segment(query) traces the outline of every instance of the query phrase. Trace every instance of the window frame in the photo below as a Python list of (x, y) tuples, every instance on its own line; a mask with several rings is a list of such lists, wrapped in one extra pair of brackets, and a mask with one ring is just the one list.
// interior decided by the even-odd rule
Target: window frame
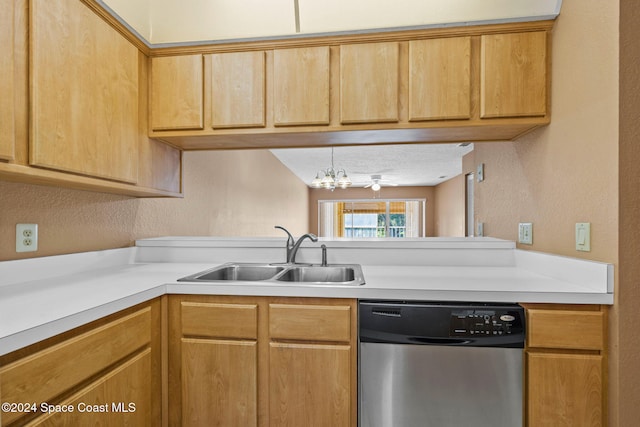
[[(422, 238), (426, 237), (426, 204), (427, 200), (424, 198), (386, 198), (382, 199), (356, 198), (351, 199), (321, 199), (317, 201), (317, 228), (319, 236), (324, 237), (322, 224), (323, 218), (323, 203), (360, 203), (364, 202), (369, 203), (385, 203), (386, 208), (385, 217), (385, 236), (389, 236), (390, 218), (390, 207), (392, 202), (416, 202), (420, 203), (419, 208), (421, 215), (418, 233), (418, 238)], [(331, 236), (331, 238), (364, 239), (405, 239), (413, 237), (339, 237)]]

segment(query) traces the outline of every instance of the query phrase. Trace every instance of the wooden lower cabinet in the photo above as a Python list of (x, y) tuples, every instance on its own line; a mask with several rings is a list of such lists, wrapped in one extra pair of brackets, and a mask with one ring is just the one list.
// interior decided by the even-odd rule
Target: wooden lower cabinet
[(528, 373), (528, 381), (527, 385), (529, 396), (528, 426), (599, 426), (603, 425), (602, 389), (603, 385), (603, 359), (601, 355), (542, 353), (531, 352), (527, 355)]
[(161, 325), (161, 301), (157, 299), (80, 327), (28, 347), (0, 357), (0, 401), (6, 404), (16, 404), (16, 411), (4, 410), (0, 417), (0, 426), (71, 426), (90, 425), (113, 426), (160, 426), (162, 414)]
[[(0, 402), (12, 404), (34, 403), (33, 411), (3, 411), (0, 415), (0, 426), (74, 426), (81, 425), (281, 427), (292, 426), (357, 426), (357, 302), (353, 299), (170, 295), (131, 308), (25, 348), (0, 357)], [(606, 425), (606, 308), (596, 305), (527, 304), (527, 346), (525, 350), (525, 427), (551, 426), (597, 427)], [(60, 408), (74, 408), (63, 413)], [(54, 413), (45, 413), (48, 406)]]
[(357, 426), (357, 307), (356, 300), (308, 298), (190, 296), (170, 296), (169, 308), (169, 425), (198, 426)]
[(531, 304), (524, 306), (527, 310), (528, 332), (525, 364), (526, 368), (525, 380), (526, 406), (525, 420), (528, 427), (550, 426), (598, 427), (606, 425), (606, 383), (605, 379), (606, 343), (605, 337), (606, 317), (604, 308), (596, 306), (538, 305)]
[(319, 427), (330, 426), (334, 427), (351, 425), (350, 401), (351, 387), (350, 379), (351, 359), (351, 347), (347, 345), (330, 345), (287, 343), (270, 343), (269, 361), (270, 377), (269, 400), (270, 426), (315, 426)]
[(182, 425), (251, 426), (257, 426), (257, 342), (248, 341), (196, 339), (184, 338), (181, 343), (182, 359)]

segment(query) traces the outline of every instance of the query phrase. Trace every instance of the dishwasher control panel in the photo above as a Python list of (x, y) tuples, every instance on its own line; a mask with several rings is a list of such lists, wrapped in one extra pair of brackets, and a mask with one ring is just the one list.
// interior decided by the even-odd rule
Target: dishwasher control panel
[(483, 336), (498, 336), (514, 334), (521, 334), (523, 331), (522, 312), (519, 310), (513, 310), (489, 307), (483, 308), (464, 308), (451, 311), (450, 324), (450, 328), (449, 333), (451, 337), (460, 337), (469, 338), (474, 337), (479, 338)]
[(360, 300), (359, 305), (359, 342), (423, 345), (494, 347), (523, 348), (525, 337), (525, 318), (524, 309), (517, 304), (476, 302), (472, 303), (463, 302), (415, 301), (400, 301)]

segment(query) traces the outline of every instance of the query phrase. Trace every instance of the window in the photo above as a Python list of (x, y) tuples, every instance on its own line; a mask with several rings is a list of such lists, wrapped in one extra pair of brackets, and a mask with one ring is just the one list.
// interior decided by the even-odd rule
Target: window
[(424, 226), (425, 221), (424, 214), (425, 200), (352, 200), (350, 201), (319, 201), (319, 236), (325, 237), (372, 238), (386, 238), (425, 237)]

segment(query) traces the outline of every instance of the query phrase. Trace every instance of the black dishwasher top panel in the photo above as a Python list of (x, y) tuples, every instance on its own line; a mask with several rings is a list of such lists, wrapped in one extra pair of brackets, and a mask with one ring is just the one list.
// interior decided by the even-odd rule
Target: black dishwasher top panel
[(419, 302), (409, 301), (370, 301), (364, 300), (359, 302), (359, 326), (361, 342), (370, 342), (427, 345), (450, 345), (524, 348), (525, 330), (525, 320), (524, 309), (516, 304), (492, 303), (458, 303), (423, 301)]

